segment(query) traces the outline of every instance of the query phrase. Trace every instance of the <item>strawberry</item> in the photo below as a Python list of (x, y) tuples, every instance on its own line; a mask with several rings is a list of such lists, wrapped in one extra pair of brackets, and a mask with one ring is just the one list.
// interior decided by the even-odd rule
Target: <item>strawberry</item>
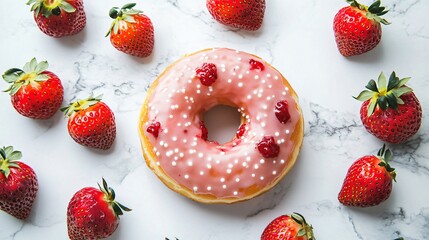
[(372, 134), (383, 141), (396, 144), (403, 142), (409, 139), (419, 130), (422, 119), (422, 109), (420, 104), (412, 89), (405, 85), (411, 78), (407, 78), (399, 79), (393, 71), (386, 86), (387, 81), (385, 75), (381, 73), (378, 79), (378, 88), (375, 80), (370, 80), (366, 87), (369, 90), (364, 90), (355, 98), (363, 102), (360, 111), (360, 117), (366, 129)]
[(347, 206), (368, 207), (377, 205), (386, 200), (390, 196), (392, 189), (392, 180), (395, 180), (396, 174), (395, 169), (389, 165), (389, 161), (392, 155), (391, 151), (383, 146), (376, 156), (372, 155), (368, 155), (360, 158), (352, 164), (347, 173), (343, 184), (337, 199), (343, 204)]
[(305, 219), (300, 213), (294, 213), (290, 215), (283, 215), (278, 217), (271, 222), (265, 229), (261, 236), (261, 240), (315, 240), (312, 229), (312, 226), (307, 223)]
[(215, 20), (224, 25), (245, 30), (251, 31), (255, 31), (259, 29), (262, 25), (263, 20), (265, 11), (265, 0), (249, 0), (245, 1), (239, 0), (207, 0), (206, 3), (208, 10)]
[(113, 189), (109, 187), (103, 178), (103, 188), (99, 184), (99, 189), (91, 187), (85, 187), (74, 194), (69, 203), (67, 210), (67, 225), (69, 238), (72, 240), (97, 239), (106, 238), (113, 234), (119, 225), (120, 217), (123, 213), (123, 211), (130, 211), (132, 210), (115, 201), (115, 193)]
[(278, 156), (280, 149), (279, 145), (276, 142), (273, 136), (264, 136), (260, 142), (258, 142), (256, 146), (261, 155), (266, 158), (273, 158)]
[(67, 106), (60, 109), (66, 114), (64, 115), (69, 116), (68, 123), (68, 130), (71, 137), (78, 143), (84, 146), (106, 150), (112, 146), (116, 136), (116, 127), (114, 114), (108, 106), (103, 102), (101, 102), (101, 96), (95, 97), (90, 96), (89, 98), (76, 101)]
[(382, 34), (381, 23), (385, 25), (391, 24), (389, 22), (380, 17), (388, 12), (383, 6), (380, 6), (381, 2), (378, 0), (368, 7), (359, 3), (355, 0), (347, 0), (350, 5), (339, 10), (334, 19), (334, 33), (338, 49), (343, 56), (349, 56), (358, 55), (369, 51), (377, 46), (381, 39)]
[(57, 38), (76, 34), (84, 28), (86, 24), (86, 16), (82, 0), (29, 0), (26, 5), (31, 5), (31, 11), (34, 11), (34, 18), (39, 29), (44, 33), (50, 36)]
[(130, 3), (123, 6), (122, 8), (114, 7), (110, 10), (109, 14), (112, 19), (114, 19), (108, 32), (105, 37), (110, 36), (111, 44), (118, 50), (136, 57), (147, 57), (152, 53), (154, 46), (154, 28), (150, 18), (143, 14), (142, 11), (134, 9), (135, 3)]
[(19, 219), (26, 219), (30, 214), (38, 189), (38, 180), (36, 175), (32, 168), (18, 160), (22, 157), (22, 153), (19, 151), (14, 151), (12, 146), (0, 148), (0, 209)]
[(64, 91), (60, 79), (53, 73), (46, 70), (49, 64), (45, 61), (38, 63), (34, 57), (30, 62), (26, 63), (23, 69), (13, 68), (6, 71), (2, 76), (5, 81), (12, 85), (4, 92), (8, 92), (11, 96), (11, 101), (13, 106), (21, 115), (35, 119), (47, 119), (53, 116), (61, 106), (63, 99)]

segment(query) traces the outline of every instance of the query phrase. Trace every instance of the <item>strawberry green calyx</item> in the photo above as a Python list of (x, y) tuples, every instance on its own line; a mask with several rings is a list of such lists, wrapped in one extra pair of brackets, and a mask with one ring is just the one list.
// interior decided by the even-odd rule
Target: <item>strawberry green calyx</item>
[(61, 11), (66, 11), (64, 12), (71, 13), (76, 11), (76, 10), (72, 5), (65, 0), (29, 0), (26, 5), (31, 5), (31, 11), (34, 11), (36, 16), (40, 14), (44, 15), (47, 18), (51, 16), (52, 15), (59, 16), (61, 13)]
[(381, 6), (381, 1), (379, 0), (376, 1), (369, 6), (369, 7), (365, 5), (361, 4), (355, 0), (346, 0), (351, 6), (359, 9), (365, 12), (368, 19), (373, 19), (377, 22), (381, 23), (385, 25), (389, 25), (391, 23), (384, 19), (380, 17), (384, 15), (389, 11), (383, 6)]
[(134, 9), (132, 8), (137, 5), (135, 4), (137, 3), (130, 3), (123, 5), (120, 9), (117, 7), (110, 8), (109, 15), (114, 20), (111, 25), (108, 32), (105, 37), (109, 36), (113, 30), (115, 35), (116, 34), (118, 33), (119, 29), (124, 22), (131, 23), (135, 23), (135, 20), (133, 16), (142, 13), (142, 11)]
[(104, 194), (104, 199), (113, 209), (117, 217), (123, 215), (123, 211), (127, 211), (126, 212), (133, 210), (115, 201), (115, 193), (113, 189), (107, 185), (107, 183), (103, 177), (102, 179), (103, 187), (100, 186), (100, 184), (98, 184), (99, 188)]
[(392, 156), (392, 152), (388, 149), (387, 150), (385, 144), (383, 144), (383, 147), (378, 151), (377, 155), (381, 162), (377, 165), (384, 167), (388, 172), (391, 176), (394, 181), (396, 182), (396, 175), (395, 168), (392, 168), (389, 164), (389, 162)]
[(10, 168), (20, 168), (19, 166), (16, 162), (22, 157), (22, 153), (19, 151), (14, 151), (12, 146), (7, 146), (9, 147), (2, 147), (0, 150), (0, 173), (4, 174), (6, 178), (9, 176), (10, 172)]
[(30, 62), (26, 63), (23, 69), (16, 68), (12, 68), (6, 71), (2, 76), (5, 81), (12, 85), (7, 89), (3, 92), (9, 92), (10, 95), (14, 95), (22, 86), (31, 85), (34, 87), (37, 87), (39, 82), (45, 81), (49, 79), (47, 75), (42, 73), (49, 67), (47, 61), (43, 61), (38, 63), (35, 57)]
[(384, 110), (388, 108), (397, 109), (399, 104), (404, 104), (403, 100), (400, 97), (405, 94), (412, 92), (413, 90), (405, 85), (410, 79), (409, 77), (401, 79), (397, 77), (395, 72), (393, 71), (389, 79), (388, 84), (386, 78), (383, 72), (379, 75), (378, 82), (378, 87), (376, 81), (372, 79), (366, 86), (367, 90), (362, 91), (358, 96), (354, 98), (360, 101), (365, 101), (370, 100), (370, 104), (368, 106), (368, 116), (373, 114), (377, 106)]
[(308, 240), (316, 240), (313, 233), (313, 227), (307, 223), (305, 219), (301, 214), (294, 212), (290, 217), (297, 223), (302, 226), (302, 228), (298, 230), (296, 237), (301, 237), (306, 236)]
[(102, 97), (102, 95), (100, 95), (96, 97), (93, 97), (91, 94), (91, 96), (85, 99), (77, 100), (77, 101), (72, 103), (67, 106), (60, 109), (60, 111), (64, 112), (65, 116), (70, 116), (75, 112), (79, 112), (79, 111), (87, 109), (87, 108), (96, 104), (101, 101)]

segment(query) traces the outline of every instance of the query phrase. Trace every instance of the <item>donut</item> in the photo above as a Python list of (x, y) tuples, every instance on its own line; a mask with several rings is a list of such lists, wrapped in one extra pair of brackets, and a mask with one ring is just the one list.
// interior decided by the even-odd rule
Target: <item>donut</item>
[[(259, 57), (247, 53), (225, 48), (204, 49), (185, 56), (166, 68), (150, 86), (139, 119), (139, 132), (143, 154), (147, 165), (159, 178), (169, 188), (195, 201), (205, 203), (233, 203), (251, 199), (271, 189), (286, 175), (295, 163), (301, 149), (303, 138), (303, 117), (296, 93), (285, 78), (273, 67)], [(227, 105), (237, 108), (241, 116), (241, 124), (232, 140), (222, 145), (207, 139), (207, 130), (202, 120), (203, 113), (216, 105)]]

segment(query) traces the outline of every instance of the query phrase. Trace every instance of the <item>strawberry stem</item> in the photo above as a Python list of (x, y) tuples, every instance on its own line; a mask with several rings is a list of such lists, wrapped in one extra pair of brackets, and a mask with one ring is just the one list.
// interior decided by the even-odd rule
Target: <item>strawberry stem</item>
[(384, 167), (388, 172), (391, 176), (394, 181), (396, 182), (396, 175), (395, 168), (392, 168), (389, 163), (390, 159), (391, 161), (392, 153), (390, 149), (386, 149), (386, 145), (384, 143), (382, 147), (378, 152), (377, 155), (380, 160), (380, 163), (377, 165)]
[(99, 188), (104, 194), (104, 198), (109, 205), (111, 205), (117, 217), (123, 215), (123, 211), (129, 211), (133, 210), (115, 201), (115, 199), (116, 195), (114, 190), (110, 187), (108, 185), (104, 178), (102, 178), (102, 183), (103, 187), (100, 186), (100, 184), (98, 184)]
[(403, 104), (404, 102), (400, 97), (405, 94), (412, 92), (413, 90), (405, 85), (411, 78), (407, 78), (399, 79), (394, 71), (390, 75), (388, 82), (383, 72), (381, 72), (378, 78), (378, 85), (372, 78), (366, 86), (367, 90), (362, 91), (358, 96), (354, 98), (360, 101), (365, 101), (369, 100), (371, 102), (368, 104), (367, 115), (369, 116), (373, 114), (377, 107), (377, 106), (383, 110), (385, 110), (389, 108), (393, 109), (397, 109), (399, 104)]
[(308, 240), (316, 240), (313, 233), (313, 227), (307, 223), (305, 219), (301, 214), (294, 212), (290, 217), (297, 223), (303, 227), (297, 231), (296, 237), (299, 237), (306, 236)]
[(17, 160), (21, 159), (23, 154), (19, 151), (14, 151), (12, 146), (7, 146), (9, 147), (2, 147), (0, 150), (0, 172), (4, 174), (6, 178), (9, 176), (10, 172), (10, 168), (20, 168), (18, 164), (17, 165)]

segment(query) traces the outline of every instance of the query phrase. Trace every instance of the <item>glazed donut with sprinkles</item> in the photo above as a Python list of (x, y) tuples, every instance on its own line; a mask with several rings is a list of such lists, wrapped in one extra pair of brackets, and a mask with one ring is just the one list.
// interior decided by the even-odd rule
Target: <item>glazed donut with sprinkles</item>
[[(142, 108), (139, 123), (139, 132), (144, 156), (147, 164), (160, 179), (171, 189), (195, 201), (206, 203), (232, 203), (247, 200), (266, 192), (273, 187), (287, 174), (294, 164), (299, 154), (303, 139), (303, 118), (297, 95), (286, 79), (276, 69), (260, 58), (251, 54), (224, 48), (203, 50), (183, 57), (168, 67), (151, 85)], [(203, 113), (216, 105), (227, 105), (238, 109), (241, 115), (241, 124), (232, 140), (224, 144), (208, 140), (208, 132), (202, 120)]]

